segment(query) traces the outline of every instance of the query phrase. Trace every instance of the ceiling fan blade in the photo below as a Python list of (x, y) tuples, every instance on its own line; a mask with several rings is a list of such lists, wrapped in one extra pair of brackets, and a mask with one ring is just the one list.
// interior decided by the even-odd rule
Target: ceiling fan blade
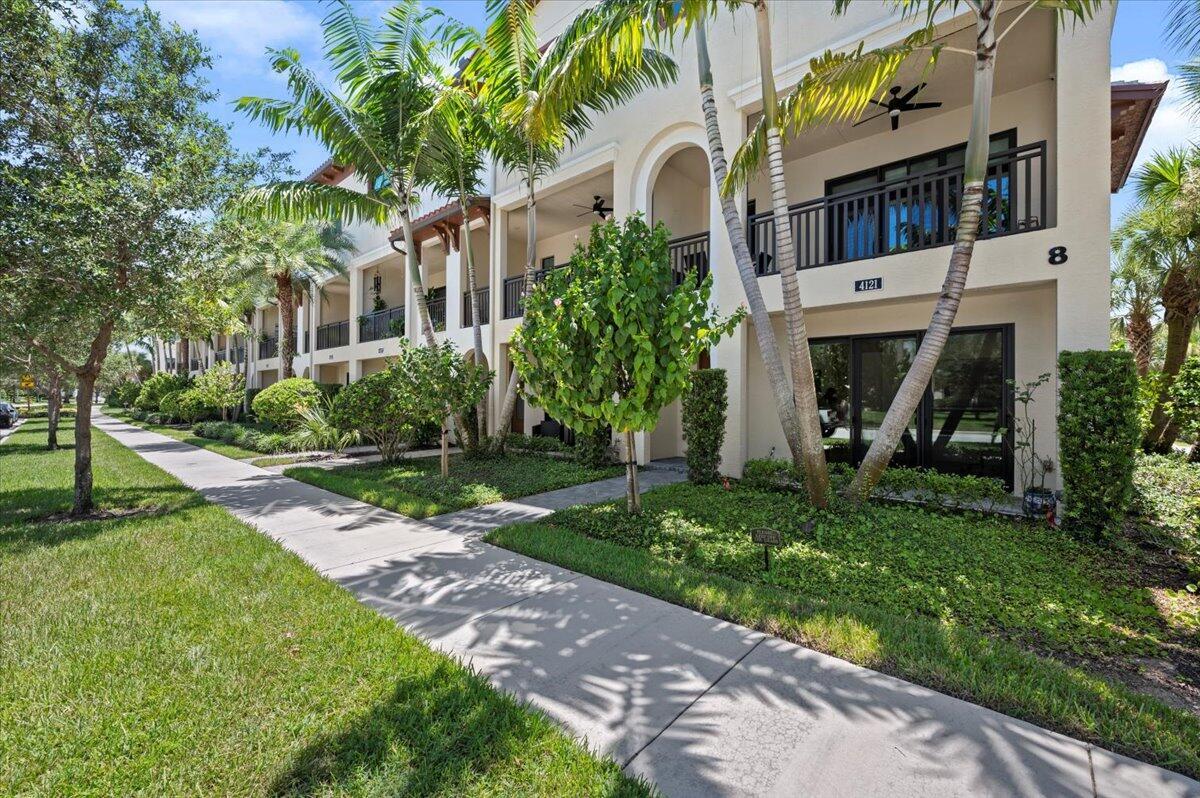
[(898, 130), (899, 124), (899, 116), (898, 114), (891, 117), (891, 130), (894, 131)]
[(593, 213), (594, 212), (590, 209), (587, 210), (582, 213), (578, 214), (577, 213), (577, 218), (583, 217)]
[(922, 82), (910, 90), (900, 98), (900, 103), (905, 104), (915, 97), (917, 93), (923, 89), (927, 84)]
[(868, 99), (868, 103), (869, 102), (879, 107), (884, 108), (888, 108), (888, 104), (886, 102), (882, 102), (874, 99)]
[(937, 108), (942, 106), (943, 102), (920, 102), (922, 103), (917, 103), (906, 106), (903, 110), (919, 110)]
[(865, 119), (863, 119), (858, 122), (853, 124), (852, 127), (855, 127), (866, 123), (878, 118), (888, 115), (889, 111), (884, 111), (884, 112), (874, 115)]
[(593, 207), (590, 205), (585, 205), (577, 203), (572, 203), (572, 206), (586, 209), (590, 211)]

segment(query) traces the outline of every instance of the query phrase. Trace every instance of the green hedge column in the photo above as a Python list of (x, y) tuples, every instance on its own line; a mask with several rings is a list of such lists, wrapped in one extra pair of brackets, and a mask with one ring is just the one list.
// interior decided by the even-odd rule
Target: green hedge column
[(687, 461), (689, 480), (698, 484), (715, 483), (719, 478), (720, 451), (724, 440), (727, 403), (727, 377), (724, 369), (703, 369), (692, 372), (690, 385), (682, 396), (682, 418), (683, 436), (687, 444)]
[(1090, 350), (1077, 352), (1061, 352), (1058, 359), (1060, 389), (1058, 427), (1065, 507), (1061, 519), (1070, 528), (1085, 531), (1098, 538), (1105, 529), (1123, 518), (1131, 500), (1136, 449), (1139, 439), (1137, 380), (1133, 356), (1128, 352)]

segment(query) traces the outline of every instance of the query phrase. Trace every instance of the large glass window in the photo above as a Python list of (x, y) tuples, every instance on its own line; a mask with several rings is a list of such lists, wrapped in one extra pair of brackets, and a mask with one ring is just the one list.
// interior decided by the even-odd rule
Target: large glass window
[(845, 340), (812, 343), (811, 349), (821, 428), (827, 459), (831, 462), (851, 462), (851, 422), (850, 344)]
[(951, 335), (931, 379), (932, 431), (931, 464), (940, 470), (958, 473), (1005, 478), (1005, 461), (1006, 395), (1003, 336), (1000, 329), (956, 332)]

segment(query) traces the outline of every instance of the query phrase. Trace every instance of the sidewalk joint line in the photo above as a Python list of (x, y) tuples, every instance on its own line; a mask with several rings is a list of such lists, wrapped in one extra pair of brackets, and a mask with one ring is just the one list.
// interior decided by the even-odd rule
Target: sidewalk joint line
[(757, 641), (719, 676), (684, 707), (661, 729), (626, 760), (621, 766), (622, 771), (626, 770), (631, 763), (663, 734), (701, 699), (709, 692), (759, 646), (766, 639), (768, 635), (762, 634)]

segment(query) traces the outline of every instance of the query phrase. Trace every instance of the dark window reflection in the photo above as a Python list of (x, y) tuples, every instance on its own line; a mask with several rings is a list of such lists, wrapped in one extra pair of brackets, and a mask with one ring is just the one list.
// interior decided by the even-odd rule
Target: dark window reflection
[(850, 376), (850, 345), (845, 341), (813, 343), (811, 350), (821, 426), (827, 457), (830, 462), (850, 462), (851, 399)]

